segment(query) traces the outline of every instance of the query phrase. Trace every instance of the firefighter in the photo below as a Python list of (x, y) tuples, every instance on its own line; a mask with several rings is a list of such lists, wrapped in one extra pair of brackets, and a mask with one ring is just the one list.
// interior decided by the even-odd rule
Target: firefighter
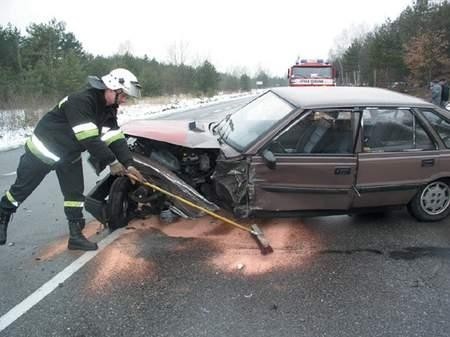
[(69, 231), (68, 250), (97, 250), (97, 244), (88, 240), (82, 233), (85, 223), (82, 211), (84, 204), (84, 187), (81, 154), (85, 150), (103, 167), (109, 166), (111, 175), (122, 175), (127, 171), (141, 179), (142, 175), (133, 165), (133, 159), (123, 134), (119, 128), (116, 115), (119, 104), (125, 103), (128, 97), (140, 97), (140, 85), (136, 77), (128, 70), (119, 68), (100, 78), (93, 76), (88, 77), (89, 88), (64, 98), (38, 122), (33, 134), (25, 143), (25, 153), (21, 156), (17, 171), (17, 179), (0, 201), (0, 245), (6, 244), (7, 228), (13, 214), (21, 203), (28, 197), (50, 171), (55, 170), (64, 199), (64, 211), (68, 221)]

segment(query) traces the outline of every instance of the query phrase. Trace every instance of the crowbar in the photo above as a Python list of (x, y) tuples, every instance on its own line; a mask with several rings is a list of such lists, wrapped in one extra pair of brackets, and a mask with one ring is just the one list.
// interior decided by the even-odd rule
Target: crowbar
[(251, 234), (253, 239), (255, 239), (262, 254), (265, 255), (273, 252), (273, 248), (271, 247), (269, 242), (260, 228), (255, 224), (254, 224), (249, 227), (240, 224), (232, 220), (217, 214), (190, 201), (184, 198), (174, 194), (158, 186), (147, 181), (142, 181), (135, 176), (127, 172), (125, 175), (129, 177), (133, 181), (139, 182), (141, 184), (154, 190), (158, 191), (183, 203), (191, 207), (201, 211), (209, 215), (230, 225), (245, 231)]

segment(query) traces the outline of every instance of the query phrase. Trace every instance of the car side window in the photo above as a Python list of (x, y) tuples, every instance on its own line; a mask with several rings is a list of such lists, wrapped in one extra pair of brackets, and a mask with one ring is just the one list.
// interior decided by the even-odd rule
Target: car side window
[(363, 112), (363, 152), (394, 152), (412, 150), (426, 150), (435, 149), (435, 145), (418, 121), (413, 113), (407, 109), (381, 109), (376, 108), (372, 109), (365, 109)]
[(432, 126), (434, 129), (439, 135), (447, 148), (450, 148), (450, 123), (440, 116), (435, 112), (431, 110), (427, 110), (423, 109), (421, 111), (422, 113)]
[(348, 154), (353, 152), (353, 144), (352, 113), (349, 111), (311, 111), (292, 124), (278, 135), (269, 145), (269, 150), (276, 154), (317, 154), (321, 153), (334, 154)]

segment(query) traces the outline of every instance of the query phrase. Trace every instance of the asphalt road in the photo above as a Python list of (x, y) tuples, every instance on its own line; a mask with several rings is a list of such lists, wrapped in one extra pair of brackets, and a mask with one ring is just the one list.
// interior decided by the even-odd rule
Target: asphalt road
[(160, 119), (164, 119), (171, 120), (169, 119), (186, 120), (211, 121), (221, 120), (226, 114), (235, 112), (239, 107), (244, 105), (255, 97), (247, 97), (242, 98), (238, 98), (228, 101), (224, 101), (209, 105), (204, 106), (200, 108), (188, 109), (184, 111), (175, 113), (164, 114), (164, 116), (160, 116), (156, 115), (156, 118)]
[[(8, 241), (15, 244), (0, 247), (0, 327), (10, 309), (15, 309), (12, 323), (0, 332), (0, 336), (288, 336), (448, 336), (450, 303), (450, 219), (434, 224), (418, 223), (403, 210), (380, 215), (319, 217), (284, 220), (270, 219), (252, 219), (264, 230), (274, 249), (274, 254), (261, 256), (253, 241), (247, 235), (206, 217), (167, 225), (154, 218), (133, 221), (127, 229), (110, 234), (93, 221), (86, 227), (93, 240), (99, 241), (118, 236), (115, 240), (63, 281), (57, 281), (55, 289), (25, 311), (15, 306), (72, 264), (89, 255), (66, 251), (67, 231), (62, 209), (62, 200), (55, 177), (52, 173), (22, 206), (11, 226)], [(0, 175), (0, 191), (6, 189), (16, 176), (8, 174), (14, 171), (21, 150), (0, 153)], [(86, 185), (90, 186), (96, 179), (90, 169), (86, 168)]]

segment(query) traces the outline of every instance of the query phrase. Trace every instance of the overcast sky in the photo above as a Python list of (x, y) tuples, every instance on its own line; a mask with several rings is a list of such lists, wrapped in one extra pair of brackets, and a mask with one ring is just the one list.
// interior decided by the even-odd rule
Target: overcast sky
[(371, 30), (389, 18), (395, 19), (413, 0), (269, 0), (252, 1), (238, 0), (120, 0), (75, 0), (71, 1), (55, 0), (0, 0), (0, 25), (4, 26), (10, 22), (25, 34), (25, 28), (31, 23), (46, 23), (52, 18), (65, 22), (67, 31), (72, 32), (90, 54), (108, 56), (118, 52), (120, 47), (127, 47), (134, 55), (155, 57), (159, 61), (168, 61), (173, 45), (184, 51), (186, 64), (195, 64), (208, 58), (219, 70), (230, 72), (235, 69), (244, 69), (252, 75), (259, 67), (273, 75), (283, 76), (299, 55), (303, 58), (327, 58), (330, 48), (334, 47), (336, 40), (342, 40), (344, 31), (351, 32), (363, 29)]

